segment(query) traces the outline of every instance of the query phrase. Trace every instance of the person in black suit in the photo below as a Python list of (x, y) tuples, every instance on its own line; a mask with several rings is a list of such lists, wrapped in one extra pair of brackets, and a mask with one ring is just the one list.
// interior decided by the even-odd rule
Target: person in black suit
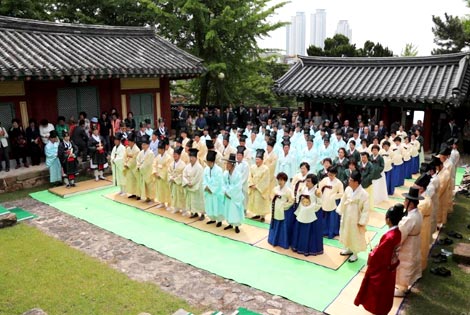
[(380, 121), (379, 122), (379, 138), (380, 140), (384, 138), (388, 130), (387, 129), (384, 124), (383, 120), (382, 120)]
[(223, 114), (222, 118), (222, 122), (224, 127), (230, 127), (232, 124), (234, 119), (234, 115), (232, 111), (231, 107), (227, 107), (224, 114)]
[(184, 131), (187, 127), (187, 122), (188, 114), (187, 112), (182, 105), (179, 105), (177, 111), (176, 115), (176, 119), (177, 125), (176, 124), (177, 134), (179, 134), (180, 130), (184, 129)]
[(372, 136), (369, 130), (369, 127), (365, 126), (367, 127), (364, 127), (363, 132), (360, 137), (362, 139), (368, 140), (366, 141), (369, 143), (373, 142), (372, 141)]
[(88, 147), (88, 137), (85, 130), (85, 120), (81, 119), (83, 120), (80, 120), (78, 126), (75, 127), (72, 134), (72, 140), (78, 148), (78, 151), (76, 155), (77, 156), (81, 155), (82, 157), (82, 162), (87, 160)]
[(443, 126), (441, 132), (441, 149), (446, 147), (447, 145), (447, 141), (451, 138), (458, 138), (458, 128), (455, 123), (455, 121), (453, 118), (449, 119), (448, 123)]

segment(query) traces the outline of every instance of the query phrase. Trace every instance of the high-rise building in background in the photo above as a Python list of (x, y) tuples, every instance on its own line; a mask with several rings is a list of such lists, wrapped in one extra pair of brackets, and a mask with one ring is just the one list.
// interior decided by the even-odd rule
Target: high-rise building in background
[(286, 51), (287, 55), (305, 55), (306, 53), (305, 39), (306, 35), (306, 27), (305, 12), (297, 12), (295, 16), (291, 17), (291, 24), (286, 27)]
[(326, 11), (323, 9), (317, 9), (315, 13), (311, 14), (310, 27), (310, 44), (319, 47), (324, 48), (324, 41), (326, 37)]
[(341, 34), (349, 38), (350, 42), (352, 41), (352, 30), (349, 25), (348, 20), (339, 20), (335, 34)]

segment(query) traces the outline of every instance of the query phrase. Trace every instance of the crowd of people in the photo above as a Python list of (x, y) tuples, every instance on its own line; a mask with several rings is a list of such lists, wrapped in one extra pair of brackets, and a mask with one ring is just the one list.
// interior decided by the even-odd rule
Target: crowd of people
[[(366, 238), (366, 227), (372, 210), (415, 174), (421, 174), (405, 196), (405, 203), (388, 209), (386, 222), (390, 228), (369, 256), (368, 269), (356, 303), (377, 314), (384, 314), (394, 296), (403, 296), (420, 276), (426, 265), (433, 232), (446, 223), (448, 213), (452, 212), (452, 202), (456, 171), (459, 159), (458, 140), (451, 135), (442, 145), (438, 155), (433, 155), (431, 162), (425, 164), (421, 121), (408, 130), (398, 123), (387, 128), (382, 121), (363, 121), (361, 115), (351, 124), (338, 115), (332, 120), (322, 118), (318, 112), (303, 117), (300, 112), (285, 112), (276, 117), (269, 108), (258, 113), (255, 108), (234, 113), (229, 109), (224, 113), (201, 114), (195, 128), (191, 129), (184, 108), (179, 107), (174, 119), (177, 134), (173, 142), (163, 120), (159, 118), (157, 128), (152, 129), (151, 120), (136, 124), (131, 112), (123, 122), (116, 111), (88, 121), (85, 113), (81, 113), (77, 124), (67, 124), (62, 116), (55, 127), (44, 119), (38, 128), (33, 120), (25, 133), (18, 127), (18, 121), (14, 122), (10, 136), (21, 134), (31, 151), (40, 152), (43, 146), (52, 182), (74, 187), (79, 162), (88, 159), (96, 181), (104, 179), (104, 170), (111, 166), (114, 184), (120, 188), (119, 194), (128, 198), (157, 203), (158, 208), (194, 218), (224, 229), (240, 233), (245, 217), (263, 222), (271, 215), (268, 243), (306, 255), (323, 255), (323, 238), (338, 238), (345, 248), (340, 252), (352, 263), (358, 260), (358, 253), (365, 251), (370, 243)], [(384, 292), (384, 296), (375, 294), (376, 300), (370, 298), (371, 292)], [(14, 149), (15, 157), (22, 159), (22, 153)]]

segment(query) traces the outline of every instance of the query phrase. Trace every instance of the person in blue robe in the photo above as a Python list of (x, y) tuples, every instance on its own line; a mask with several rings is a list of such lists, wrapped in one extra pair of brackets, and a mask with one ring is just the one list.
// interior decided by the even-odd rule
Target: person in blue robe
[(53, 129), (50, 133), (49, 140), (45, 147), (46, 165), (49, 170), (50, 176), (50, 183), (57, 185), (62, 185), (62, 174), (61, 165), (58, 154), (59, 142), (58, 133)]
[(215, 164), (215, 161), (217, 153), (216, 151), (208, 151), (206, 158), (207, 165), (204, 170), (203, 179), (205, 210), (210, 220), (206, 224), (218, 224), (215, 226), (220, 227), (224, 218), (224, 204), (223, 181), (223, 171), (221, 167)]

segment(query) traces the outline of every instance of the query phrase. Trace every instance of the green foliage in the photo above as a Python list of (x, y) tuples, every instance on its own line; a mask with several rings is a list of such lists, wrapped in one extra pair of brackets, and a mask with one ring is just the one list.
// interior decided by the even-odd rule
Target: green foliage
[(52, 16), (47, 13), (51, 8), (50, 1), (48, 0), (0, 0), (0, 15), (15, 17), (20, 18), (27, 18), (41, 20), (52, 20)]
[(0, 295), (0, 314), (21, 314), (27, 310), (37, 307), (43, 308), (48, 314), (136, 314), (143, 312), (165, 315), (173, 313), (181, 307), (190, 311), (191, 307), (186, 302), (163, 291), (153, 283), (143, 283), (132, 280), (124, 274), (114, 270), (105, 264), (42, 233), (38, 230), (25, 224), (21, 224), (5, 229), (0, 234), (0, 264), (1, 268)]
[(307, 50), (307, 54), (310, 56), (316, 56), (339, 57), (345, 56), (346, 57), (386, 57), (393, 56), (393, 52), (387, 47), (384, 48), (380, 43), (375, 43), (371, 41), (365, 41), (363, 48), (356, 49), (356, 45), (349, 42), (349, 38), (341, 34), (336, 34), (333, 38), (329, 38), (325, 39), (324, 44), (324, 49), (311, 45)]
[(432, 54), (445, 54), (459, 52), (464, 48), (470, 46), (470, 21), (466, 18), (460, 18), (456, 16), (449, 15), (445, 12), (444, 19), (438, 16), (432, 16), (432, 19), (435, 25), (432, 29), (435, 37), (434, 42), (438, 47), (438, 48), (433, 49)]
[(417, 56), (418, 52), (418, 48), (412, 43), (407, 43), (405, 46), (404, 50), (402, 50), (401, 55), (402, 56), (410, 56), (412, 57)]
[[(235, 101), (239, 96), (236, 91), (242, 87), (253, 88), (256, 82), (248, 82), (251, 74), (256, 72), (253, 63), (259, 63), (259, 55), (262, 51), (257, 44), (258, 39), (268, 35), (269, 32), (286, 24), (281, 22), (272, 23), (267, 22), (267, 18), (275, 13), (277, 9), (284, 6), (284, 2), (268, 7), (268, 0), (215, 0), (207, 1), (193, 0), (155, 1), (145, 0), (147, 6), (152, 9), (155, 14), (159, 33), (181, 48), (186, 50), (203, 59), (208, 71), (200, 80), (199, 97), (199, 104), (204, 105), (211, 101), (217, 104), (226, 104)], [(267, 81), (262, 78), (256, 78), (257, 84), (266, 84)], [(223, 81), (217, 77), (220, 72), (225, 74)], [(257, 90), (256, 95), (264, 94)]]

